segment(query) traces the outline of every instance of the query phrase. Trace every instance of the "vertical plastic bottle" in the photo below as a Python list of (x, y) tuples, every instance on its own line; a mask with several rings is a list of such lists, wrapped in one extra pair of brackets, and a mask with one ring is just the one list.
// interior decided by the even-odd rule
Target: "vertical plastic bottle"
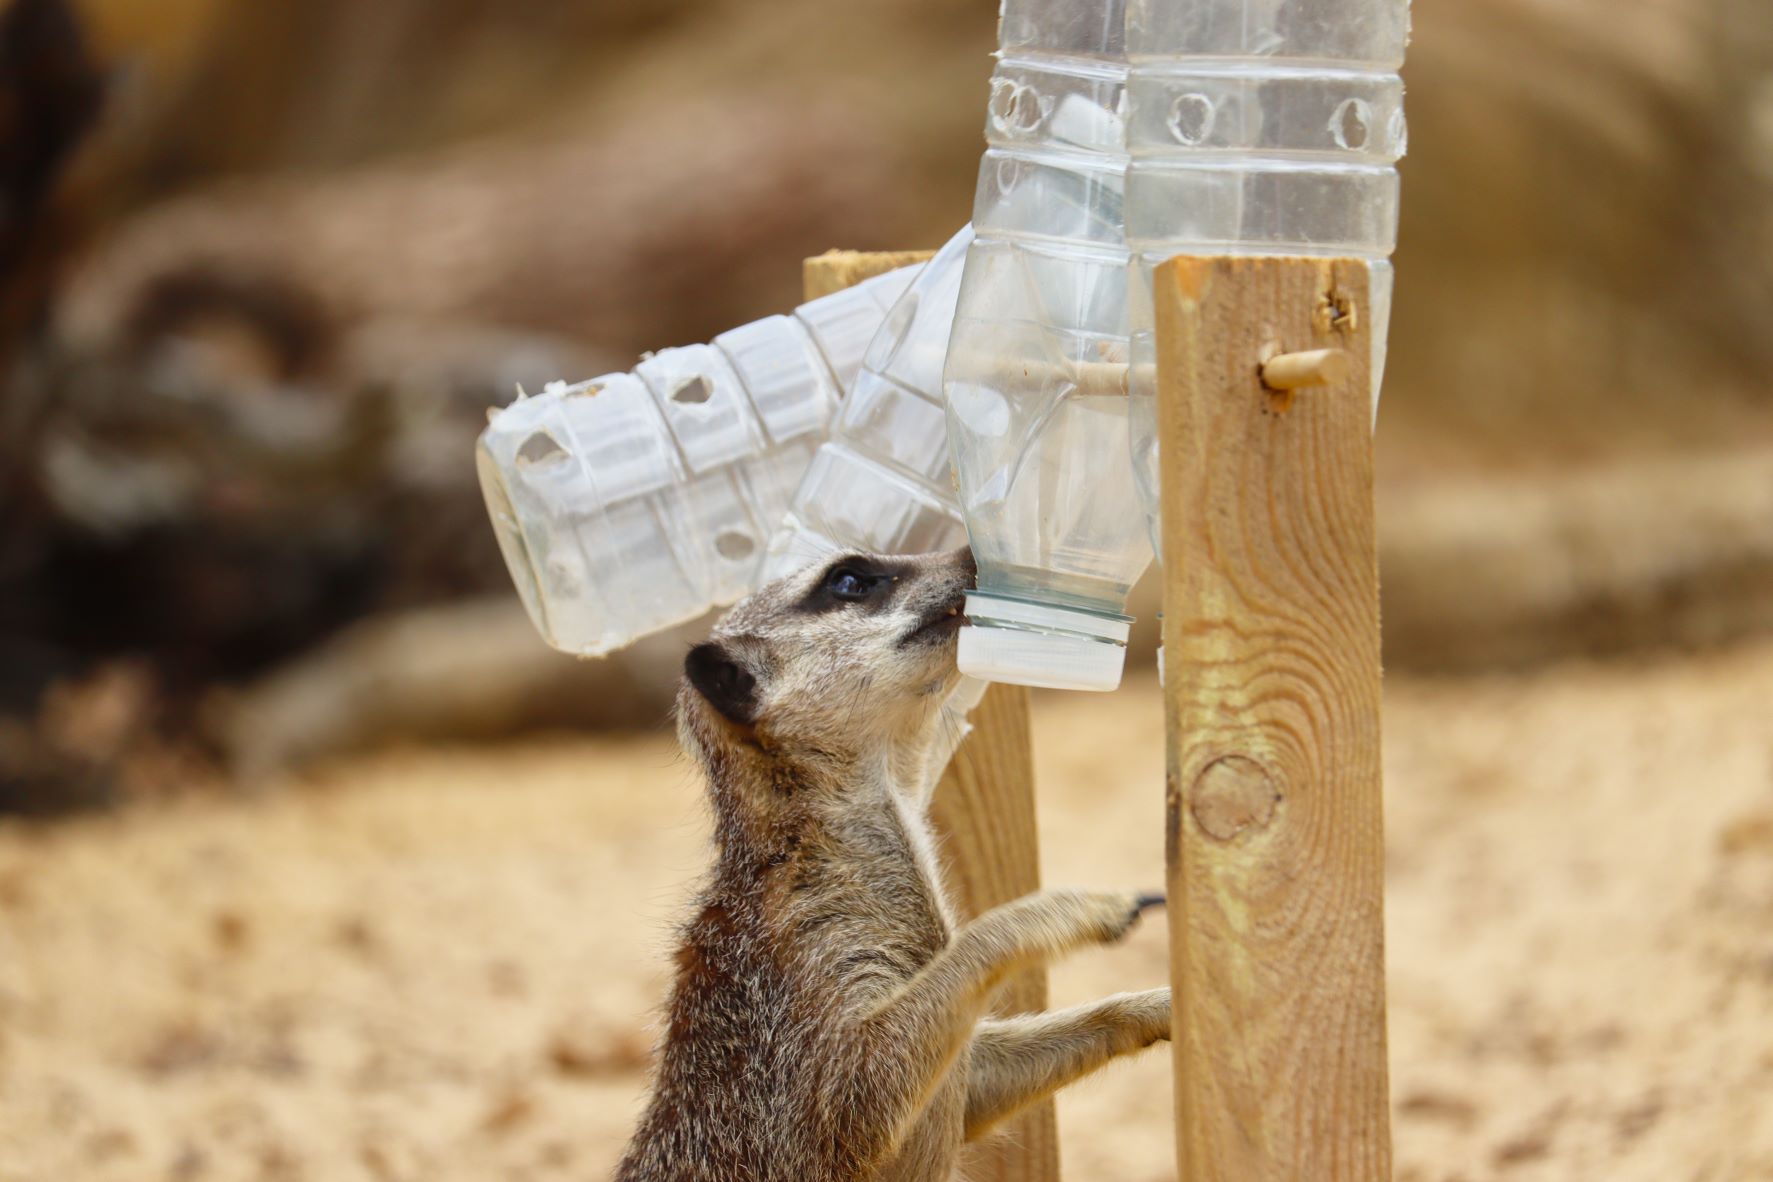
[(941, 379), (972, 227), (967, 225), (939, 250), (888, 314), (867, 350), (862, 367), (838, 410), (829, 438), (817, 451), (805, 473), (785, 521), (771, 541), (759, 582), (770, 580), (844, 550), (913, 554), (953, 548), (967, 539), (954, 493)]
[(1126, 231), (1134, 255), (1132, 456), (1154, 544), (1160, 534), (1151, 271), (1173, 254), (1357, 256), (1370, 261), (1374, 353), (1372, 394), (1376, 413), (1390, 308), (1398, 207), (1397, 161), (1407, 148), (1400, 68), (1409, 34), (1409, 0), (1127, 0), (1128, 85)]
[(539, 396), (521, 398), (495, 414), (477, 444), (477, 469), (499, 543), (530, 618), (550, 645), (575, 655), (598, 656), (738, 598), (754, 586), (764, 551), (868, 346), (917, 271), (909, 267), (723, 334), (712, 343), (651, 354), (636, 370), (569, 385), (554, 383)]
[(1120, 680), (1127, 633), (1126, 594), (1152, 556), (1128, 465), (1127, 344), (1127, 253), (1121, 219), (1126, 155), (1121, 111), (1126, 78), (1122, 0), (1005, 0), (974, 218), (977, 239), (969, 251), (945, 374), (951, 444), (960, 496), (980, 574), (958, 645), (961, 671), (984, 679), (1072, 689), (1111, 690)]

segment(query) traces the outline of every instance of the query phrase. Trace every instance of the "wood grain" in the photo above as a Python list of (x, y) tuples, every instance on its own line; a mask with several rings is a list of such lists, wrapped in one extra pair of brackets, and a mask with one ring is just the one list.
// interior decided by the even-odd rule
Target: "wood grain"
[[(1020, 686), (992, 685), (970, 718), (974, 728), (953, 757), (934, 794), (930, 815), (941, 847), (950, 895), (963, 919), (1040, 889), (1028, 692)], [(1049, 1099), (1009, 1124), (999, 1137), (970, 1153), (963, 1174), (969, 1182), (1057, 1182), (1059, 1175), (1055, 1109)], [(1048, 976), (1043, 968), (1014, 977), (999, 995), (996, 1012), (1005, 1015), (1046, 1009)]]
[(803, 297), (808, 300), (823, 297), (892, 270), (926, 261), (934, 255), (933, 251), (864, 252), (832, 249), (821, 255), (805, 259), (803, 266)]
[[(1179, 1170), (1189, 1182), (1371, 1182), (1391, 1176), (1383, 957), (1379, 611), (1373, 507), (1368, 270), (1358, 259), (1179, 258), (1158, 268), (1155, 287), (1164, 533), (1168, 836)], [(1345, 350), (1351, 363), (1343, 380), (1297, 398), (1262, 387), (1264, 357), (1330, 348)]]
[[(1028, 695), (1023, 687), (992, 685), (971, 716), (972, 729), (945, 770), (932, 799), (931, 818), (943, 859), (946, 884), (961, 921), (1040, 888)], [(969, 1182), (1059, 1182), (1055, 1105), (1048, 1099), (1006, 1126), (1001, 1134), (969, 1151), (962, 1172)], [(835, 251), (804, 261), (805, 295), (810, 300), (928, 257), (932, 252), (859, 253)], [(1006, 1014), (1044, 1010), (1047, 1002), (1046, 971), (1036, 969), (1012, 979), (998, 998), (997, 1013)]]

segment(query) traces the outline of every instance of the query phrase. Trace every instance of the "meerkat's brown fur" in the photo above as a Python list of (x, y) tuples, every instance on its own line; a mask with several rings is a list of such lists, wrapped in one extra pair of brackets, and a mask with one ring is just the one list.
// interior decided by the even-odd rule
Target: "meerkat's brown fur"
[(1122, 995), (1061, 1012), (1006, 1019), (985, 1017), (994, 990), (1013, 972), (1080, 947), (1117, 941), (1157, 898), (1126, 893), (1046, 892), (995, 909), (956, 930), (941, 888), (923, 816), (934, 761), (947, 755), (944, 729), (958, 724), (944, 707), (958, 682), (954, 637), (973, 568), (969, 553), (914, 559), (851, 556), (772, 584), (735, 608), (689, 656), (678, 706), (680, 737), (706, 772), (715, 821), (716, 863), (682, 938), (653, 1097), (617, 1174), (618, 1182), (843, 1182), (855, 1179), (937, 1182), (953, 1179), (961, 1146), (1073, 1079), (1170, 1034), (1169, 990)]

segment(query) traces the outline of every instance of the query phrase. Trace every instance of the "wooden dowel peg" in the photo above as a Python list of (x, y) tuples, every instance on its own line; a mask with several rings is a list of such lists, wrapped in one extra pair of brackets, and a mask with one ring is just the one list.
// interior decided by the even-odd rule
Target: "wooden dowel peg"
[(1263, 363), (1261, 371), (1262, 383), (1270, 389), (1282, 391), (1339, 384), (1347, 378), (1351, 367), (1350, 357), (1345, 350), (1330, 348), (1276, 355)]
[(1009, 389), (1046, 385), (1073, 387), (1081, 396), (1126, 396), (1129, 391), (1129, 365), (1123, 361), (1080, 361), (1044, 362), (995, 358), (984, 364), (978, 364), (976, 358), (962, 354), (957, 368), (971, 376), (996, 382)]

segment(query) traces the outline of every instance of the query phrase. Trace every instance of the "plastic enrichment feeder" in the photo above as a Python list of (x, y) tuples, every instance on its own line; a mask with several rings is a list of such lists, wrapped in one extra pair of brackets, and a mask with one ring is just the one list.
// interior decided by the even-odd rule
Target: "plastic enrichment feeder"
[(1137, 493), (1129, 468), (1127, 254), (1122, 222), (1125, 157), (1122, 105), (1127, 73), (1123, 47), (1124, 9), (1120, 0), (1006, 0), (973, 221), (978, 236), (968, 255), (945, 373), (951, 448), (963, 512), (979, 567), (978, 586), (967, 602), (968, 625), (958, 634), (961, 672), (984, 679), (1058, 688), (1108, 690), (1120, 683), (1129, 620), (1124, 611), (1128, 590), (1152, 558)]
[(522, 398), (495, 413), (477, 444), (477, 462), (483, 494), (504, 556), (532, 622), (551, 646), (575, 655), (599, 656), (739, 598), (755, 585), (766, 548), (870, 343), (917, 271), (907, 267), (804, 305), (791, 316), (774, 316), (725, 333), (711, 344), (659, 351), (633, 370), (570, 385), (555, 383), (538, 396)]
[(1372, 393), (1376, 413), (1391, 300), (1399, 189), (1395, 165), (1407, 148), (1401, 67), (1409, 34), (1409, 0), (1127, 0), (1126, 46), (1130, 69), (1127, 110), (1126, 234), (1133, 253), (1132, 458), (1154, 544), (1159, 536), (1155, 350), (1151, 280), (1153, 268), (1174, 255), (1300, 255), (1363, 258), (1371, 265)]

